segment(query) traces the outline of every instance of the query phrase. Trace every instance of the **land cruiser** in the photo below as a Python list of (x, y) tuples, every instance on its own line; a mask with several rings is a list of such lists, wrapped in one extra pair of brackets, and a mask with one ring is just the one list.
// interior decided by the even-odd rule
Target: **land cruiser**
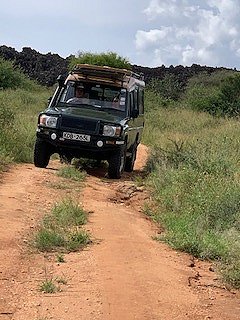
[(35, 146), (34, 151), (34, 163), (36, 167), (44, 168), (48, 165), (51, 155), (55, 153), (59, 154), (61, 158), (66, 159), (71, 162), (72, 158), (85, 158), (108, 161), (108, 174), (109, 178), (120, 178), (124, 170), (129, 172), (133, 171), (134, 163), (136, 158), (137, 148), (141, 138), (144, 124), (144, 90), (145, 84), (142, 76), (128, 70), (84, 64), (79, 64), (70, 72), (66, 79), (60, 75), (58, 78), (58, 86), (53, 96), (50, 100), (47, 109), (39, 114)]

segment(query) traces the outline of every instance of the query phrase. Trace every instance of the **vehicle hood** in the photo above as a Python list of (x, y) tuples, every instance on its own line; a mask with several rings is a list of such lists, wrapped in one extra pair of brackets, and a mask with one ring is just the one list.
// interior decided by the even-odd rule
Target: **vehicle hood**
[(98, 109), (97, 110), (88, 108), (71, 107), (67, 107), (67, 108), (62, 107), (55, 111), (51, 110), (52, 115), (57, 114), (55, 115), (69, 116), (85, 118), (89, 118), (93, 120), (99, 121), (111, 122), (116, 123), (120, 123), (121, 121), (124, 117), (123, 114), (119, 115), (118, 112), (114, 113), (109, 113), (105, 111)]

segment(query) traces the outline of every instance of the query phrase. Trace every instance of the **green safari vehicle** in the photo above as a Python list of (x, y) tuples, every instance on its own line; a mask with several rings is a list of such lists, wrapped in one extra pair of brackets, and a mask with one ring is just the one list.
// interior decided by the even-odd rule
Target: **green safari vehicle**
[(50, 100), (47, 109), (39, 114), (34, 152), (34, 163), (36, 167), (46, 168), (52, 154), (57, 153), (69, 162), (74, 158), (85, 158), (108, 161), (108, 174), (109, 178), (120, 178), (123, 171), (132, 172), (136, 158), (137, 148), (140, 142), (144, 125), (144, 91), (145, 83), (142, 76), (128, 70), (84, 64), (80, 64), (75, 66), (66, 78), (62, 76), (58, 76), (58, 86), (53, 96)]

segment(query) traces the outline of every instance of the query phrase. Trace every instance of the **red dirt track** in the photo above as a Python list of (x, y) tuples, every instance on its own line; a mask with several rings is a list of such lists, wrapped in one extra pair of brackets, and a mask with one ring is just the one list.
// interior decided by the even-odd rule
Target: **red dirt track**
[[(235, 320), (240, 319), (239, 291), (227, 290), (220, 282), (217, 274), (209, 263), (199, 261), (186, 254), (176, 252), (166, 245), (153, 240), (158, 231), (157, 227), (143, 214), (141, 208), (148, 199), (146, 191), (134, 185), (132, 178), (140, 173), (147, 157), (147, 148), (140, 145), (134, 174), (124, 174), (120, 180), (109, 180), (104, 178), (105, 169), (89, 170), (84, 186), (55, 176), (60, 164), (56, 161), (52, 161), (48, 169), (39, 169), (30, 164), (17, 165), (1, 176), (0, 191), (0, 320), (51, 320), (93, 320), (151, 320), (196, 319)], [(75, 197), (89, 213), (89, 221), (85, 228), (90, 232), (93, 243), (82, 251), (64, 255), (66, 263), (56, 263), (56, 253), (47, 254), (35, 252), (30, 245), (31, 237), (44, 214), (48, 213), (53, 204), (67, 196)], [(55, 279), (59, 277), (66, 279), (67, 285), (61, 285), (61, 290), (53, 294), (46, 294), (39, 291), (40, 284), (46, 279)], [(55, 188), (60, 183), (70, 183), (66, 189)]]

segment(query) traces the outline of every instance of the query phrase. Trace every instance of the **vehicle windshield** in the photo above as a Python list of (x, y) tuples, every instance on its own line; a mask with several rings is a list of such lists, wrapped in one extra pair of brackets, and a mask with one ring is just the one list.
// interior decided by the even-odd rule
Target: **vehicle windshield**
[(121, 88), (117, 87), (113, 87), (108, 85), (89, 83), (84, 83), (72, 81), (69, 81), (66, 86), (62, 93), (59, 101), (61, 103), (78, 106), (84, 105), (90, 106), (101, 109), (112, 109), (120, 111), (125, 111), (126, 93), (126, 89)]

